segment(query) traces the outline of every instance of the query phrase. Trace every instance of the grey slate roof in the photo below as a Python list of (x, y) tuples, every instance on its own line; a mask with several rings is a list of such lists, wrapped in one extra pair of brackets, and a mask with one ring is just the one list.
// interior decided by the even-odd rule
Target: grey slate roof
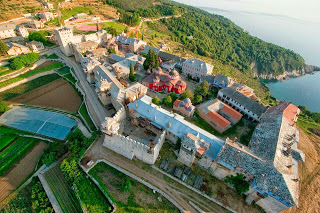
[(224, 88), (218, 91), (220, 92), (220, 91), (225, 95), (236, 101), (247, 109), (254, 113), (260, 117), (266, 110), (266, 108), (258, 103), (249, 98), (235, 90), (231, 88)]
[[(188, 132), (202, 139), (210, 144), (210, 148), (205, 152), (206, 156), (214, 160), (218, 154), (225, 141), (215, 136), (193, 124), (185, 120), (184, 121), (184, 117), (177, 114), (172, 114), (166, 110), (158, 107), (150, 102), (152, 102), (152, 98), (148, 96), (144, 95), (138, 99), (128, 104), (128, 107), (138, 112), (142, 116), (147, 118), (154, 124), (168, 130), (172, 133), (180, 138), (184, 137)], [(171, 123), (170, 127), (168, 127), (168, 123)]]
[(209, 64), (197, 59), (192, 58), (190, 59), (189, 59), (184, 62), (183, 63), (194, 67), (198, 69), (204, 70), (208, 72), (209, 71), (210, 73), (213, 69), (214, 68), (213, 65)]
[[(286, 183), (285, 177), (281, 173), (277, 171), (273, 164), (263, 162), (262, 160), (249, 154), (234, 146), (232, 144), (226, 143), (217, 157), (217, 162), (222, 165), (230, 169), (237, 167), (239, 167), (255, 177), (252, 185), (254, 189), (267, 196), (270, 195), (281, 202), (281, 201), (286, 200), (286, 205), (288, 206), (296, 204), (297, 200), (295, 200), (290, 191)], [(265, 192), (269, 194), (264, 194)]]
[(116, 37), (116, 41), (121, 43), (124, 44), (133, 45), (137, 44), (140, 40), (138, 39), (129, 37), (122, 34), (121, 34)]
[(158, 54), (159, 57), (163, 60), (172, 60), (178, 63), (182, 63), (186, 61), (187, 60), (183, 58), (176, 55), (165, 52), (160, 50)]
[(214, 80), (214, 81), (219, 83), (220, 85), (225, 84), (223, 85), (228, 85), (229, 83), (229, 81), (228, 76), (223, 75), (221, 74), (217, 74), (217, 75)]
[(113, 54), (111, 54), (109, 58), (110, 59), (111, 59), (118, 62), (124, 60), (125, 58), (119, 55)]
[(14, 29), (16, 28), (16, 25), (12, 24), (8, 24), (6, 25), (0, 25), (0, 31)]
[(158, 54), (160, 50), (159, 48), (154, 47), (147, 45), (146, 44), (143, 51), (141, 51), (141, 53), (146, 54), (148, 54), (150, 49), (152, 49)]

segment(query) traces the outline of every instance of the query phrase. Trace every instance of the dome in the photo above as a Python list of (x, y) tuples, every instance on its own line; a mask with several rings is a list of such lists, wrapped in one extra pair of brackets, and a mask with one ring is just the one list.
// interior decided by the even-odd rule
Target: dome
[(184, 101), (186, 103), (191, 103), (191, 100), (189, 98), (185, 98)]
[(169, 72), (169, 75), (176, 77), (180, 75), (179, 74), (176, 70), (173, 70)]

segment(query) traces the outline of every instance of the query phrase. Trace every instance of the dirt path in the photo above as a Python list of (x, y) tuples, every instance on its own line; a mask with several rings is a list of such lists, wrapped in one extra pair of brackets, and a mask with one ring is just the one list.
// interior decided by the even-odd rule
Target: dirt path
[(46, 107), (56, 108), (73, 112), (77, 112), (77, 111), (81, 104), (81, 99), (71, 85), (66, 81), (62, 79), (57, 79), (57, 80), (38, 88), (14, 98), (7, 101), (10, 103), (15, 103), (35, 105)]
[(166, 182), (163, 178), (163, 174), (153, 169), (148, 166), (148, 169), (143, 169), (143, 163), (140, 161), (131, 161), (118, 154), (115, 153), (102, 146), (104, 136), (102, 136), (91, 148), (87, 153), (94, 157), (94, 160), (105, 159), (110, 162), (120, 167), (141, 178), (147, 181), (167, 194), (173, 199), (188, 212), (197, 213), (197, 210), (189, 204), (190, 200), (196, 204), (201, 208), (205, 209), (209, 212), (215, 212), (219, 213), (228, 212), (228, 211), (201, 196), (196, 193), (173, 181)]
[(282, 212), (285, 213), (320, 213), (320, 192), (319, 188), (320, 184), (320, 137), (314, 136), (309, 135), (303, 131), (304, 130), (299, 129), (300, 135), (300, 141), (297, 147), (302, 150), (305, 154), (306, 162), (299, 165), (300, 187), (299, 208), (295, 207), (290, 208)]
[(22, 158), (8, 174), (3, 177), (0, 177), (0, 201), (1, 201), (6, 197), (17, 187), (25, 180), (30, 173), (34, 170), (39, 158), (41, 155), (43, 151), (47, 146), (47, 144), (42, 142), (40, 142), (23, 158)]

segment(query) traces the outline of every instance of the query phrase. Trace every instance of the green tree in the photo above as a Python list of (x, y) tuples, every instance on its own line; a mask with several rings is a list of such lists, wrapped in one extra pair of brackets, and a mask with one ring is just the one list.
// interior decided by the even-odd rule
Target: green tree
[(66, 178), (69, 183), (74, 183), (77, 179), (80, 176), (81, 172), (76, 161), (70, 157), (64, 159), (61, 164), (60, 167), (61, 171), (65, 174)]
[(1, 101), (0, 104), (0, 114), (1, 114), (10, 109), (8, 105), (9, 104), (7, 104), (3, 101)]
[(112, 49), (108, 49), (109, 54), (116, 54), (116, 52), (114, 48), (110, 48)]
[(8, 44), (3, 43), (5, 42), (0, 41), (0, 55), (4, 55), (8, 53), (7, 52), (9, 49), (10, 48), (6, 45)]
[(130, 62), (130, 68), (129, 79), (131, 82), (135, 81), (135, 76), (133, 66)]
[(204, 81), (202, 82), (196, 87), (195, 92), (196, 95), (200, 95), (204, 97), (206, 97), (208, 95), (209, 89), (209, 83), (208, 85), (207, 81)]
[(243, 174), (238, 174), (235, 176), (231, 175), (226, 177), (224, 180), (227, 183), (232, 185), (235, 189), (238, 194), (241, 194), (247, 192), (249, 189), (249, 184), (246, 180), (245, 182), (245, 178)]
[(171, 96), (172, 102), (176, 101), (178, 99), (178, 95), (176, 93), (172, 92), (168, 94)]
[(156, 96), (152, 99), (152, 103), (154, 103), (156, 105), (160, 106), (161, 104), (161, 100)]
[(163, 98), (163, 104), (168, 107), (172, 107), (173, 106), (173, 102), (171, 96), (169, 95)]
[(153, 68), (157, 68), (159, 65), (159, 60), (158, 56), (154, 50), (153, 49), (149, 49), (148, 56), (147, 54), (146, 60), (145, 60), (143, 65), (145, 70), (151, 69)]
[(44, 31), (40, 31), (38, 32), (34, 32), (30, 33), (28, 37), (30, 41), (34, 40), (35, 41), (39, 41), (43, 43), (47, 42), (47, 40), (46, 36), (48, 36), (48, 32)]
[(131, 187), (131, 183), (129, 178), (126, 178), (121, 184), (122, 191), (125, 192), (129, 192)]
[(180, 96), (180, 100), (185, 100), (183, 99), (188, 98), (192, 101), (194, 97), (194, 95), (191, 90), (187, 89), (186, 88), (185, 92), (181, 93)]
[(203, 99), (201, 95), (196, 95), (194, 99), (194, 103), (197, 104), (201, 103)]

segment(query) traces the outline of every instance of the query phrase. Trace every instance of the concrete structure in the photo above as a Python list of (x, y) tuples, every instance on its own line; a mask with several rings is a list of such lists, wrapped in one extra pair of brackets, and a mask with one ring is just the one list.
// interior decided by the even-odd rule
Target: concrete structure
[(84, 71), (87, 75), (87, 81), (90, 83), (94, 83), (90, 81), (92, 80), (90, 79), (93, 79), (93, 77), (89, 76), (93, 74), (93, 69), (97, 66), (102, 64), (97, 60), (95, 58), (87, 57), (83, 57), (81, 61), (81, 64)]
[(30, 49), (28, 47), (15, 43), (10, 43), (12, 42), (8, 43), (9, 49), (7, 52), (8, 55), (14, 55), (16, 56), (21, 54), (25, 54), (30, 52)]
[(36, 28), (34, 29), (44, 28), (44, 22), (42, 21), (33, 20), (30, 22), (29, 23), (30, 28)]
[(225, 104), (217, 99), (213, 99), (215, 100), (210, 100), (199, 105), (198, 108), (198, 112), (200, 117), (202, 118), (215, 129), (220, 133), (224, 132), (228, 129), (233, 125), (239, 122), (242, 117), (242, 114), (237, 111), (229, 106)]
[(39, 19), (45, 19), (47, 21), (53, 20), (54, 18), (54, 17), (53, 13), (49, 12), (41, 12), (37, 15), (41, 18)]
[(4, 39), (14, 37), (16, 37), (16, 31), (15, 33), (16, 25), (12, 24), (8, 24), (6, 25), (1, 25), (0, 28), (0, 39)]
[(197, 59), (190, 59), (182, 63), (182, 73), (187, 76), (188, 75), (189, 75), (193, 78), (200, 78), (207, 75), (211, 75), (214, 67), (211, 65)]
[(233, 89), (244, 95), (248, 97), (251, 97), (255, 95), (254, 92), (255, 91), (251, 88), (245, 85), (237, 84), (239, 83), (235, 83), (230, 87)]
[(210, 148), (210, 144), (196, 136), (190, 133), (187, 133), (182, 139), (178, 157), (178, 160), (184, 164), (189, 167), (194, 163), (195, 159), (196, 156), (201, 158), (203, 154)]
[(186, 82), (182, 80), (179, 74), (176, 70), (171, 70), (168, 72), (163, 72), (161, 68), (159, 67), (153, 71), (154, 72), (148, 75), (142, 80), (142, 84), (149, 88), (151, 90), (156, 91), (154, 92), (159, 92), (163, 91), (167, 93), (173, 92), (177, 94), (183, 93), (185, 91), (186, 87)]
[(224, 88), (229, 87), (233, 85), (235, 81), (231, 78), (227, 76), (221, 74), (217, 74), (215, 78), (214, 77), (213, 85), (216, 87), (220, 88)]
[[(132, 65), (134, 70), (135, 71), (139, 71), (143, 69), (143, 64), (145, 60), (145, 58), (144, 57), (133, 54), (126, 54), (126, 58), (112, 65), (112, 70), (118, 78), (125, 78), (129, 76), (130, 70), (130, 65)], [(120, 60), (120, 57), (117, 58)]]
[(116, 36), (116, 42), (120, 51), (121, 50), (128, 52), (132, 52), (133, 53), (138, 51), (139, 50), (143, 50), (144, 46), (148, 44), (147, 43), (141, 40), (134, 38), (133, 38), (126, 36), (127, 35), (123, 33)]
[(26, 43), (26, 46), (30, 48), (33, 52), (39, 52), (44, 49), (44, 46), (42, 42), (34, 41), (30, 41), (32, 42)]
[(108, 59), (108, 60), (110, 64), (114, 64), (119, 62), (125, 59), (126, 58), (115, 54), (111, 54)]
[(16, 30), (17, 30), (17, 35), (21, 36), (25, 38), (27, 38), (29, 35), (29, 33), (27, 29), (22, 25), (18, 26)]
[(244, 113), (251, 120), (259, 122), (262, 115), (266, 110), (267, 109), (263, 106), (244, 95), (236, 91), (231, 88), (225, 88), (219, 90), (217, 98), (230, 106), (240, 112)]
[(187, 98), (183, 100), (182, 101), (178, 99), (173, 103), (173, 109), (179, 112), (188, 117), (193, 117), (194, 112), (195, 110), (195, 106), (193, 106), (191, 100), (188, 98)]
[(85, 13), (78, 13), (80, 14), (76, 14), (74, 17), (77, 19), (83, 19), (87, 18), (87, 14)]

